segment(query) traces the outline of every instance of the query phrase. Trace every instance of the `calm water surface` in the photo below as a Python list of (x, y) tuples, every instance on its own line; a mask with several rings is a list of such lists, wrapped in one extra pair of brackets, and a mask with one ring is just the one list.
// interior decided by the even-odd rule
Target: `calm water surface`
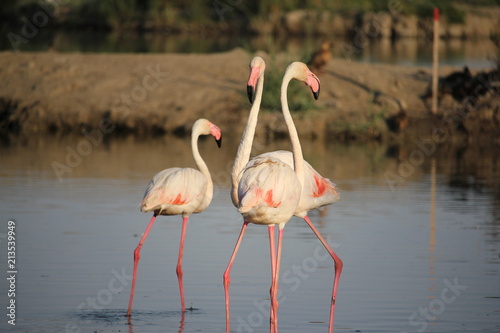
[[(289, 38), (276, 38), (269, 36), (223, 35), (219, 34), (204, 36), (187, 33), (182, 34), (160, 33), (147, 33), (143, 34), (131, 33), (119, 34), (115, 33), (84, 31), (53, 31), (47, 29), (41, 31), (27, 43), (19, 46), (19, 51), (45, 51), (51, 47), (60, 52), (81, 52), (104, 53), (110, 52), (139, 53), (203, 53), (224, 52), (239, 47), (254, 53), (260, 50), (273, 54), (280, 52), (285, 52), (297, 59), (307, 61), (309, 56), (318, 49), (325, 37)], [(432, 66), (432, 42), (426, 39), (405, 38), (392, 41), (388, 39), (380, 39), (333, 38), (334, 44), (333, 51), (334, 57), (372, 63), (386, 63), (410, 66)], [(439, 49), (439, 56), (440, 64), (460, 67), (467, 65), (472, 68), (481, 69), (495, 67), (494, 59), (498, 58), (498, 45), (491, 39), (462, 39), (442, 40)], [(0, 40), (0, 50), (14, 50), (11, 44), (7, 38)], [(12, 31), (3, 29), (0, 33), (6, 35)]]
[[(6, 278), (0, 281), (1, 306), (0, 329), (24, 332), (223, 332), (225, 327), (222, 276), (243, 221), (230, 202), (228, 173), (238, 140), (227, 139), (219, 151), (211, 140), (200, 141), (200, 148), (207, 161), (216, 184), (215, 195), (211, 205), (205, 212), (192, 216), (187, 232), (184, 266), (186, 303), (194, 309), (181, 316), (175, 269), (181, 223), (180, 217), (159, 217), (143, 247), (131, 325), (126, 320), (133, 252), (151, 216), (139, 212), (139, 203), (150, 178), (165, 167), (192, 166), (187, 137), (144, 140), (116, 139), (93, 148), (80, 161), (67, 159), (69, 149), (76, 149), (84, 138), (49, 138), (16, 142), (0, 147), (0, 266), (7, 277), (7, 222), (14, 219), (16, 225), (16, 327), (7, 324), (8, 284)], [(345, 263), (340, 282), (335, 327), (340, 332), (500, 332), (500, 157), (492, 150), (442, 148), (416, 165), (411, 172), (401, 173), (401, 165), (417, 147), (349, 146), (303, 142), (305, 156), (322, 174), (335, 180), (341, 190), (343, 200), (321, 211), (312, 211), (310, 217)], [(285, 228), (280, 288), (280, 328), (282, 332), (327, 332), (329, 301), (333, 278), (333, 264), (304, 222), (294, 217)], [(267, 230), (264, 226), (250, 225), (233, 268), (231, 290), (232, 332), (267, 332), (270, 277)], [(73, 166), (57, 177), (52, 166), (54, 161), (65, 165), (69, 161)], [(287, 147), (285, 142), (261, 147), (264, 151)], [(390, 186), (386, 179), (392, 175), (404, 176)]]

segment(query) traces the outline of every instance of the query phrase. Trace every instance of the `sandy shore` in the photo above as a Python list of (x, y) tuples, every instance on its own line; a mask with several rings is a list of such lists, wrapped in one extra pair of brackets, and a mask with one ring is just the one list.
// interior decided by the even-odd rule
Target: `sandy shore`
[[(194, 120), (203, 116), (218, 124), (225, 133), (241, 135), (250, 106), (246, 96), (246, 81), (248, 77), (248, 64), (252, 55), (239, 48), (229, 52), (213, 54), (112, 54), (24, 53), (4, 52), (0, 54), (0, 124), (1, 132), (19, 135), (50, 132), (60, 133), (90, 131), (96, 128), (109, 135), (131, 133), (139, 135), (158, 134), (188, 134)], [(429, 87), (430, 69), (379, 64), (358, 63), (344, 59), (333, 59), (319, 75), (321, 83), (320, 109), (294, 115), (301, 137), (352, 140), (402, 140), (421, 135), (432, 135), (434, 129), (441, 128), (460, 140), (498, 140), (497, 135), (500, 124), (500, 102), (498, 97), (487, 96), (480, 99), (472, 111), (464, 114), (462, 105), (449, 96), (442, 100), (439, 114), (432, 115), (427, 104), (420, 97)], [(277, 109), (273, 112), (261, 112), (257, 134), (272, 137), (286, 132)], [(284, 69), (293, 59), (279, 54), (276, 61)], [(440, 76), (461, 69), (441, 67)], [(266, 60), (271, 61), (267, 54), (261, 54)]]

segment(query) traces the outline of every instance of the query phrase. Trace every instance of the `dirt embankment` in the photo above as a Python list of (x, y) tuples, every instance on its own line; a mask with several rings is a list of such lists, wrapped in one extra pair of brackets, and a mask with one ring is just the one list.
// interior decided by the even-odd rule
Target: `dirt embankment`
[[(250, 106), (246, 96), (246, 85), (250, 55), (239, 48), (230, 52), (214, 54), (81, 54), (55, 53), (23, 53), (5, 52), (0, 54), (0, 132), (5, 135), (26, 135), (49, 132), (87, 132), (97, 129), (108, 135), (127, 134), (131, 133), (139, 135), (166, 134), (182, 135), (188, 133), (194, 120), (204, 116), (219, 125), (225, 133), (241, 135)], [(332, 138), (344, 140), (401, 140), (432, 134), (438, 127), (460, 140), (499, 141), (497, 133), (500, 126), (500, 98), (487, 94), (473, 101), (468, 107), (449, 96), (442, 98), (439, 114), (432, 115), (427, 104), (420, 96), (426, 93), (430, 79), (430, 73), (428, 69), (351, 62), (343, 59), (335, 59), (329, 63), (319, 75), (321, 83), (320, 109), (293, 115), (301, 137), (320, 138)], [(257, 134), (269, 137), (284, 135), (286, 130), (278, 112), (261, 112)], [(284, 69), (290, 59), (285, 56), (278, 56), (277, 61)], [(458, 68), (440, 68), (440, 75), (446, 75)]]

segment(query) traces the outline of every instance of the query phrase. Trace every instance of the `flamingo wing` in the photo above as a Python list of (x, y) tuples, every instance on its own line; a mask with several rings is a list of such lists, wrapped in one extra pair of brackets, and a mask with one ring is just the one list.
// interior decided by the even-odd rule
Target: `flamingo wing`
[(239, 210), (248, 221), (259, 224), (274, 224), (285, 223), (292, 217), (300, 197), (301, 186), (295, 173), (287, 164), (276, 158), (267, 156), (263, 157), (257, 157), (251, 160), (244, 169), (238, 186)]
[(161, 215), (175, 215), (179, 214), (188, 215), (196, 211), (202, 202), (204, 197), (207, 185), (207, 179), (200, 171), (190, 168), (170, 168), (162, 171), (154, 176), (150, 182), (144, 196), (141, 206), (141, 212), (147, 212), (154, 211)]
[[(306, 161), (304, 161), (304, 171), (305, 169), (304, 181), (301, 198), (297, 210), (297, 212), (307, 211), (313, 209), (326, 205), (331, 204), (341, 199), (335, 184), (328, 179), (322, 176)], [(289, 165), (292, 169), (294, 168), (293, 159), (293, 154), (289, 151), (281, 150), (258, 155), (264, 157), (273, 157), (278, 159)]]

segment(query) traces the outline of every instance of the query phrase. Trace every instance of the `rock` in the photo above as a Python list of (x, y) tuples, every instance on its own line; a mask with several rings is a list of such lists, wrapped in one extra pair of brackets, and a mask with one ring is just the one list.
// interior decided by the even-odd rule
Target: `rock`
[(331, 32), (332, 34), (340, 36), (346, 36), (353, 31), (354, 27), (354, 18), (350, 17), (344, 17), (340, 15), (334, 15), (329, 23)]
[(399, 16), (394, 16), (393, 21), (392, 30), (393, 28), (393, 37), (419, 37), (419, 28), (418, 19), (416, 16), (402, 15), (397, 15)]
[(469, 38), (473, 38), (488, 37), (500, 31), (499, 27), (500, 21), (497, 16), (497, 19), (492, 18), (488, 19), (485, 17), (477, 16), (469, 14), (466, 18), (466, 24), (464, 30), (465, 35)]
[(465, 30), (465, 26), (461, 24), (448, 24), (445, 28), (445, 36), (448, 38), (458, 38), (462, 39), (466, 36)]
[(331, 24), (332, 20), (332, 16), (330, 12), (325, 11), (319, 14), (316, 26), (316, 30), (315, 33), (319, 35), (328, 35), (332, 33), (332, 28)]
[(291, 34), (294, 34), (299, 35), (304, 33), (305, 29), (304, 23), (306, 19), (310, 14), (308, 11), (304, 10), (296, 10), (291, 12), (290, 12), (285, 15), (284, 20), (286, 30)]
[(270, 21), (262, 21), (258, 20), (260, 21), (251, 21), (250, 24), (249, 31), (253, 33), (259, 35), (269, 35), (273, 33), (274, 29), (274, 24)]
[(363, 15), (362, 20), (362, 30), (367, 36), (372, 38), (387, 37), (391, 37), (392, 33), (392, 29), (393, 21), (391, 15), (387, 12), (382, 12), (378, 13), (367, 13)]

